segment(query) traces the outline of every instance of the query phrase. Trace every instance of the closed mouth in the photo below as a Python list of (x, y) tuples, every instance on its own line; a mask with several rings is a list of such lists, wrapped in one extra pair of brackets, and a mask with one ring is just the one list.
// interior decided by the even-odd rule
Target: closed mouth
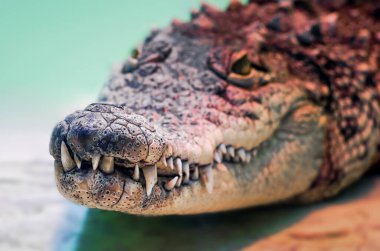
[(80, 159), (67, 145), (63, 140), (61, 146), (61, 160), (63, 171), (68, 174), (78, 174), (85, 171), (93, 170), (93, 172), (101, 172), (105, 175), (113, 175), (116, 170), (124, 176), (129, 178), (144, 185), (146, 194), (149, 197), (152, 192), (153, 187), (157, 184), (169, 192), (174, 189), (178, 189), (182, 187), (194, 185), (192, 184), (200, 182), (206, 187), (208, 193), (212, 193), (214, 180), (212, 169), (215, 168), (223, 172), (227, 167), (223, 163), (241, 164), (248, 165), (258, 153), (260, 147), (256, 147), (250, 150), (246, 150), (243, 148), (235, 148), (230, 145), (220, 144), (214, 151), (214, 157), (211, 163), (204, 165), (197, 163), (193, 163), (175, 156), (165, 157), (163, 155), (159, 161), (153, 165), (145, 165), (142, 163), (132, 163), (127, 160), (108, 156), (95, 155), (90, 159)]

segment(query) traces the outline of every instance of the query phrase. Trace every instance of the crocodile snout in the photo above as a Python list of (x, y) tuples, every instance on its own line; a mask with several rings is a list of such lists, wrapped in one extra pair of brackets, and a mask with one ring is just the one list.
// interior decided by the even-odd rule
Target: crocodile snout
[(100, 112), (88, 112), (72, 121), (69, 128), (67, 136), (67, 142), (74, 152), (86, 159), (98, 154), (105, 155), (109, 155), (120, 158), (126, 159), (131, 162), (144, 161), (148, 154), (148, 143), (142, 128), (123, 119), (118, 118), (114, 115)]
[(154, 128), (149, 125), (144, 117), (133, 113), (125, 108), (119, 106), (104, 104), (91, 104), (85, 109), (68, 116), (65, 120), (58, 124), (55, 129), (52, 137), (53, 155), (59, 155), (60, 148), (60, 144), (63, 140), (78, 159), (89, 160), (97, 156), (108, 156), (125, 160), (131, 163), (138, 163), (151, 164), (157, 162), (160, 158), (164, 150), (164, 142), (161, 136)]

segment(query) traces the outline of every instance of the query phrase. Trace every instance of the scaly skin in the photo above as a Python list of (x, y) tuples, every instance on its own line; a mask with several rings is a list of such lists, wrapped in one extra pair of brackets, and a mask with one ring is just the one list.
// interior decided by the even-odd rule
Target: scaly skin
[(146, 39), (136, 54), (116, 69), (102, 91), (100, 101), (68, 116), (54, 128), (49, 149), (55, 160), (56, 179), (59, 191), (68, 199), (86, 206), (132, 213), (152, 215), (205, 213), (289, 201), (313, 201), (332, 196), (357, 179), (378, 160), (380, 145), (380, 81), (379, 64), (380, 36), (380, 3), (348, 4), (343, 1), (293, 2), (254, 1), (246, 6), (235, 1), (224, 12), (205, 5), (198, 11), (193, 12), (191, 21), (185, 24), (175, 20), (170, 27), (154, 32)]

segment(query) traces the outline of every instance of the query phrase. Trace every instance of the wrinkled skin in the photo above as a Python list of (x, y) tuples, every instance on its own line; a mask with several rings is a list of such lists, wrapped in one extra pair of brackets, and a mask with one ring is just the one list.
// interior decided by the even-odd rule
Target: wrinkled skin
[[(327, 2), (313, 3), (284, 1), (280, 4), (269, 2), (244, 5), (235, 2), (224, 12), (205, 5), (197, 12), (192, 13), (192, 20), (188, 23), (175, 22), (168, 28), (152, 32), (135, 55), (116, 69), (102, 91), (99, 102), (68, 116), (54, 128), (49, 149), (55, 160), (56, 179), (59, 191), (70, 200), (91, 207), (148, 215), (206, 213), (287, 201), (312, 201), (332, 196), (361, 176), (379, 158), (380, 140), (380, 77), (378, 68), (380, 44), (380, 25), (374, 16), (380, 11), (369, 4), (349, 5), (342, 1), (335, 6)], [(90, 166), (97, 167), (96, 156), (101, 156), (98, 169), (94, 170)], [(74, 160), (81, 163), (81, 169), (74, 166)]]

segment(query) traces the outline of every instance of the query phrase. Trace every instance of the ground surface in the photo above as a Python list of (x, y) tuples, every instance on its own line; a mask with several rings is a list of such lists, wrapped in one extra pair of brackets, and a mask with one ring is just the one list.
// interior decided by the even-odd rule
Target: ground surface
[(380, 216), (379, 212), (380, 206), (380, 181), (378, 177), (371, 185), (369, 191), (359, 198), (336, 205), (329, 205), (313, 212), (308, 215), (303, 219), (292, 226), (280, 232), (255, 243), (245, 249), (253, 251), (258, 250), (262, 251), (269, 250), (306, 250), (310, 251), (315, 250), (380, 250)]

